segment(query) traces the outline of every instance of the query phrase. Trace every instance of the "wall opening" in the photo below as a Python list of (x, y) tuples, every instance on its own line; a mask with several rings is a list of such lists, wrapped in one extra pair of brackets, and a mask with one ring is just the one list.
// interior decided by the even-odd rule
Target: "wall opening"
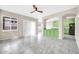
[(73, 17), (66, 17), (68, 18), (64, 19), (64, 37), (67, 38), (71, 39), (75, 39), (75, 18)]
[(23, 33), (24, 37), (30, 37), (28, 36), (35, 37), (36, 35), (36, 22), (34, 21), (23, 21)]

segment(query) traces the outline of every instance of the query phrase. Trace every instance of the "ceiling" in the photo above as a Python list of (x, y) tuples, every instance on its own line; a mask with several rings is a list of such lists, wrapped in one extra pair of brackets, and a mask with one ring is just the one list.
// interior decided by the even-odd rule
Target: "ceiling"
[(43, 13), (42, 14), (37, 12), (31, 14), (30, 12), (34, 10), (33, 9), (32, 5), (0, 5), (0, 9), (1, 9), (12, 12), (17, 13), (23, 15), (32, 17), (37, 18), (38, 14), (39, 15), (42, 17), (50, 15), (56, 13), (64, 11), (69, 9), (74, 8), (77, 6), (75, 5), (37, 5), (38, 9), (43, 11)]

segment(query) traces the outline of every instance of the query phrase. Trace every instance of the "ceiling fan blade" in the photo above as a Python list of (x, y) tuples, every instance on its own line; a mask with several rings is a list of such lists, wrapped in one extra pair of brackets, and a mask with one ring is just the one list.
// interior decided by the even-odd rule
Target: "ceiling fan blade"
[(36, 11), (42, 13), (44, 12), (42, 11)]
[(30, 12), (30, 13), (34, 13), (36, 11), (42, 13), (43, 13), (43, 11), (39, 11), (37, 7), (35, 6), (37, 5), (33, 5), (34, 11)]
[(37, 8), (36, 5), (33, 5), (33, 8), (36, 12)]
[(36, 8), (36, 5), (33, 5), (33, 8)]
[(36, 11), (33, 11), (29, 13), (34, 13)]

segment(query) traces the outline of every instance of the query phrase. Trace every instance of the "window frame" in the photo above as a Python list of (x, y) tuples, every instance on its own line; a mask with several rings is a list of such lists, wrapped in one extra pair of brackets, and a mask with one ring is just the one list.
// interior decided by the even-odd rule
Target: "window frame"
[[(18, 20), (15, 18), (14, 18), (3, 16), (2, 23), (2, 30), (3, 32), (8, 31), (17, 31), (18, 29)], [(9, 22), (16, 21), (15, 25), (16, 24), (15, 28), (16, 26), (16, 29), (12, 29), (12, 25), (13, 27), (12, 22), (10, 25), (10, 29), (6, 30), (5, 27), (4, 29), (6, 21), (8, 21)], [(6, 18), (8, 20), (5, 21)], [(11, 20), (10, 21), (10, 19), (11, 19)]]

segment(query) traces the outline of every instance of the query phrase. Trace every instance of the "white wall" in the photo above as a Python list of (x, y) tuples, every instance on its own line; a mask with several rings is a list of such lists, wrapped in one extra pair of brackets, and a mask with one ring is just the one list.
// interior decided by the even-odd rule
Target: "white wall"
[(52, 29), (52, 22), (46, 22), (46, 29)]
[(75, 36), (78, 47), (79, 49), (79, 15), (77, 15), (75, 19)]
[(60, 19), (58, 17), (54, 17), (49, 19), (46, 21), (46, 28), (49, 29), (56, 28), (54, 27), (53, 26), (53, 21), (56, 21)]
[(79, 48), (79, 6), (78, 6), (76, 11), (77, 13), (76, 17), (75, 18), (75, 36), (78, 48)]

